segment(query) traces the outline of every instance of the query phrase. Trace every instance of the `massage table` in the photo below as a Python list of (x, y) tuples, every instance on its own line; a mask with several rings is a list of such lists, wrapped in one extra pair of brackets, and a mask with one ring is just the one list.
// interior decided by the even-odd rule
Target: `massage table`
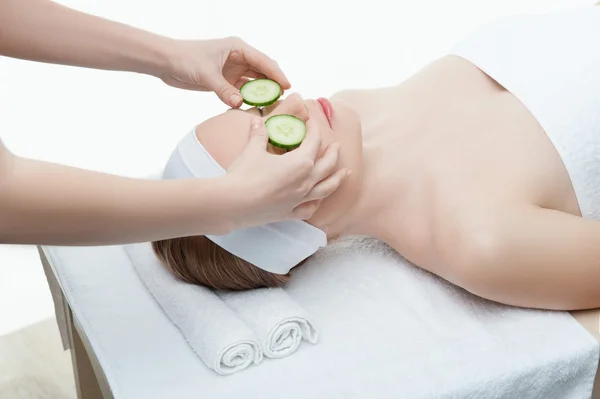
[[(162, 398), (177, 399), (211, 397), (211, 389), (218, 389), (221, 397), (233, 397), (233, 390), (223, 396), (236, 383), (237, 375), (221, 377), (212, 374), (189, 348), (177, 329), (171, 324), (146, 290), (131, 267), (126, 267), (127, 256), (122, 246), (76, 248), (37, 247), (54, 301), (57, 321), (60, 330), (64, 349), (71, 349), (78, 399), (113, 399)], [(570, 313), (596, 340), (600, 339), (600, 310), (590, 310)], [(332, 381), (329, 387), (323, 382), (319, 392), (324, 395), (314, 397), (364, 397), (357, 393), (353, 394), (351, 381)], [(300, 351), (286, 359), (281, 359), (276, 362), (293, 362), (296, 358), (307, 357), (306, 352)], [(597, 374), (593, 399), (600, 398), (600, 388)], [(247, 397), (275, 397), (252, 391)], [(258, 384), (272, 384), (271, 379), (265, 379), (264, 374), (255, 374), (264, 380)], [(273, 380), (282, 379), (281, 375), (274, 374)], [(323, 381), (327, 381), (331, 376), (323, 375)], [(335, 367), (347, 367), (342, 363)], [(373, 383), (378, 378), (373, 374)], [(366, 374), (374, 371), (365, 369)]]

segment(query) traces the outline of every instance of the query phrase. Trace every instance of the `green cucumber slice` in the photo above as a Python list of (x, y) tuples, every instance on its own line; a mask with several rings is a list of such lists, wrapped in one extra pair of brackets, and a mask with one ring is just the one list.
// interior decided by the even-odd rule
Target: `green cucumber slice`
[(276, 82), (272, 80), (262, 78), (264, 79), (257, 79), (247, 82), (241, 86), (240, 91), (244, 103), (253, 106), (262, 107), (270, 105), (276, 102), (282, 96), (282, 90), (280, 85)]
[(266, 128), (268, 134), (269, 142), (273, 145), (277, 147), (289, 150), (297, 148), (303, 141), (306, 135), (306, 125), (302, 120), (292, 115), (284, 114), (280, 114), (269, 117), (265, 122)]

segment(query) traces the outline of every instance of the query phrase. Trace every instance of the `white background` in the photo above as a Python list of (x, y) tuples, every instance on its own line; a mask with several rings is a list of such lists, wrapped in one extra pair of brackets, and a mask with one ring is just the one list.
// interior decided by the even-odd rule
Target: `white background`
[[(213, 38), (234, 35), (241, 37), (276, 60), (289, 78), (294, 90), (307, 97), (328, 96), (338, 89), (385, 86), (397, 83), (447, 51), (453, 43), (479, 25), (497, 16), (520, 12), (537, 12), (592, 5), (595, 0), (369, 0), (362, 2), (334, 0), (269, 1), (143, 0), (62, 0), (64, 5), (163, 34), (183, 38)], [(160, 169), (175, 144), (189, 129), (202, 120), (226, 109), (213, 94), (187, 92), (171, 88), (156, 79), (135, 74), (87, 70), (0, 58), (0, 136), (8, 147), (18, 155), (128, 176), (143, 176)], [(53, 311), (45, 279), (34, 248), (26, 246), (0, 246), (0, 335), (50, 316)]]

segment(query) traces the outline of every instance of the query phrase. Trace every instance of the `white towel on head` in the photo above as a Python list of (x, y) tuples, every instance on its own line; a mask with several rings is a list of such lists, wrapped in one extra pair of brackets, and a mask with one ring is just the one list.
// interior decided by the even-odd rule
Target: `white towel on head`
[(134, 267), (144, 284), (170, 319), (180, 330), (190, 346), (208, 367), (222, 375), (228, 375), (242, 370), (254, 363), (259, 364), (263, 357), (257, 337), (249, 327), (210, 289), (180, 281), (165, 269), (153, 252), (149, 243), (126, 245), (125, 247)]
[(291, 355), (297, 350), (303, 339), (313, 344), (317, 342), (318, 335), (312, 324), (306, 311), (301, 307), (281, 288), (266, 288), (239, 292), (232, 292), (218, 291), (217, 295), (232, 309), (237, 313), (256, 334), (265, 356), (272, 358), (281, 358)]

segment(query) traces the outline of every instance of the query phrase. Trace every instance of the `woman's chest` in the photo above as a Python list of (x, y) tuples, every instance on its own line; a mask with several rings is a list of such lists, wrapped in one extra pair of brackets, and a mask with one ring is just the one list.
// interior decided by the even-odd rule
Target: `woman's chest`
[(573, 188), (561, 159), (540, 125), (515, 97), (505, 91), (457, 99), (449, 107), (430, 108), (432, 117), (424, 122), (412, 124), (413, 129), (406, 129), (407, 123), (390, 118), (379, 132), (375, 130), (365, 132), (365, 145), (379, 147), (378, 161), (388, 173), (379, 177), (385, 184), (390, 206), (382, 220), (380, 228), (381, 238), (412, 262), (419, 265), (434, 265), (437, 257), (435, 248), (446, 247), (443, 240), (453, 240), (451, 232), (477, 208), (481, 214), (493, 214), (498, 207), (519, 204), (531, 204), (575, 214), (579, 211)]

